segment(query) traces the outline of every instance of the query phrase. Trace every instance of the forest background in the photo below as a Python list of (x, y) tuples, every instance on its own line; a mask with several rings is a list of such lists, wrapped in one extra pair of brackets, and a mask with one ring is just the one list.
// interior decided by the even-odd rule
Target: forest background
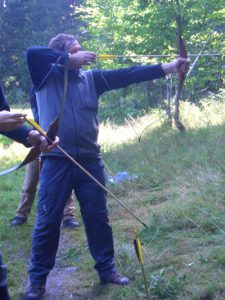
[[(149, 292), (152, 300), (166, 299), (179, 300), (225, 300), (225, 289), (224, 285), (225, 263), (224, 237), (225, 233), (224, 195), (225, 177), (225, 91), (224, 87), (225, 21), (224, 0), (153, 0), (123, 0), (86, 1), (58, 0), (0, 0), (0, 19), (1, 32), (0, 39), (0, 80), (3, 84), (10, 104), (13, 109), (28, 111), (31, 83), (26, 65), (25, 52), (30, 45), (47, 45), (50, 38), (60, 32), (75, 34), (85, 49), (101, 54), (116, 54), (129, 56), (107, 61), (99, 60), (91, 68), (109, 69), (141, 64), (151, 64), (169, 61), (177, 56), (176, 19), (180, 19), (181, 30), (189, 54), (218, 54), (199, 57), (184, 85), (180, 110), (182, 121), (187, 129), (185, 134), (176, 131), (162, 115), (167, 107), (167, 95), (174, 96), (176, 89), (176, 76), (151, 82), (147, 82), (103, 95), (100, 100), (100, 114), (101, 126), (99, 139), (107, 172), (113, 179), (119, 170), (134, 175), (134, 180), (120, 184), (107, 184), (120, 200), (148, 224), (148, 229), (138, 228), (143, 248), (144, 262)], [(90, 299), (143, 300), (147, 298), (140, 267), (133, 246), (133, 229), (137, 225), (131, 216), (109, 197), (109, 211), (114, 233), (117, 268), (130, 277), (132, 285), (120, 289), (110, 286), (100, 289), (97, 277), (92, 267), (93, 262), (88, 252), (82, 225), (78, 231), (62, 231), (60, 248), (57, 257), (56, 266), (50, 275), (46, 299)], [(14, 216), (19, 200), (25, 169), (1, 177), (0, 226), (0, 247), (8, 267), (8, 284), (11, 298), (16, 300), (23, 296), (27, 282), (27, 267), (29, 263), (31, 237), (36, 211), (34, 207), (27, 223), (21, 228), (13, 228), (9, 222)], [(23, 159), (25, 149), (0, 137), (1, 169), (14, 165)], [(160, 55), (150, 58), (130, 58), (134, 55)], [(82, 220), (77, 208), (76, 216), (81, 224)], [(192, 67), (196, 57), (190, 56)]]
[[(131, 58), (120, 58), (115, 60), (97, 61), (93, 68), (113, 68), (127, 66), (135, 64), (153, 64), (171, 60), (178, 53), (176, 38), (177, 25), (176, 20), (178, 16), (181, 21), (181, 29), (188, 53), (197, 54), (204, 48), (202, 53), (213, 53), (220, 54), (220, 56), (208, 56), (199, 58), (197, 64), (188, 79), (182, 96), (187, 101), (197, 103), (210, 92), (218, 92), (223, 84), (223, 77), (225, 70), (224, 57), (225, 47), (225, 14), (224, 1), (220, 0), (185, 0), (181, 1), (175, 0), (122, 0), (106, 1), (96, 0), (79, 1), (69, 0), (50, 0), (46, 1), (40, 0), (0, 0), (0, 21), (1, 34), (0, 39), (0, 79), (4, 86), (9, 103), (24, 107), (28, 101), (29, 92), (31, 87), (31, 83), (26, 65), (25, 52), (30, 45), (47, 45), (50, 38), (60, 32), (70, 33), (77, 36), (84, 49), (94, 51), (98, 54), (141, 55), (171, 55), (171, 57)], [(100, 119), (104, 121), (109, 119), (113, 122), (122, 122), (128, 116), (134, 117), (142, 115), (155, 107), (164, 107), (167, 90), (165, 80), (152, 82), (148, 82), (111, 93), (101, 99)], [(196, 57), (190, 57), (193, 62)]]

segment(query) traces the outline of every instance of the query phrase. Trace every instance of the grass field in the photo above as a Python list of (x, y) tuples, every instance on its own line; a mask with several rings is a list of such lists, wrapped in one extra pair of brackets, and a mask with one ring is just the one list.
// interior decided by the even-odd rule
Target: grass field
[[(147, 125), (159, 119), (163, 112), (156, 111), (139, 119), (127, 121), (124, 126), (116, 126), (109, 123), (101, 125), (100, 141), (107, 173), (112, 176), (121, 171), (125, 171), (134, 176), (134, 180), (117, 184), (107, 184), (111, 191), (148, 225), (148, 230), (142, 226), (109, 196), (110, 217), (114, 233), (116, 263), (118, 270), (130, 277), (131, 285), (121, 288), (110, 286), (99, 288), (97, 275), (93, 269), (93, 262), (87, 249), (86, 240), (83, 228), (66, 233), (69, 240), (60, 250), (57, 257), (57, 264), (63, 267), (70, 266), (78, 266), (77, 277), (68, 280), (74, 280), (74, 292), (73, 297), (62, 299), (137, 300), (147, 299), (140, 266), (133, 247), (134, 229), (138, 229), (142, 245), (148, 289), (152, 299), (207, 300), (213, 299), (220, 300), (225, 299), (225, 103), (224, 90), (214, 99), (206, 99), (198, 106), (184, 102), (181, 106), (182, 120), (188, 130), (183, 134), (170, 127), (164, 118), (145, 130), (140, 143), (138, 137)], [(0, 209), (0, 248), (4, 255), (4, 259), (9, 268), (8, 283), (12, 299), (17, 299), (23, 293), (27, 278), (26, 270), (28, 265), (32, 230), (35, 214), (34, 208), (27, 224), (19, 228), (12, 228), (9, 221), (14, 217), (18, 202), (24, 174), (24, 169), (1, 178), (0, 183), (1, 192)], [(19, 147), (15, 144), (5, 145), (6, 141), (1, 140), (1, 170), (14, 164), (23, 158), (23, 146)], [(82, 222), (78, 211), (78, 220)]]

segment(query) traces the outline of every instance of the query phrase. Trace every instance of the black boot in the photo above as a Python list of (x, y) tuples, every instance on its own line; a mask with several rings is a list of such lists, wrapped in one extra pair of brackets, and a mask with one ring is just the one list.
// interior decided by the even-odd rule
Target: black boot
[(100, 283), (101, 285), (105, 285), (109, 283), (114, 284), (116, 284), (122, 286), (128, 285), (130, 280), (126, 277), (122, 275), (116, 271), (112, 271), (114, 272), (111, 272), (108, 276), (100, 278)]

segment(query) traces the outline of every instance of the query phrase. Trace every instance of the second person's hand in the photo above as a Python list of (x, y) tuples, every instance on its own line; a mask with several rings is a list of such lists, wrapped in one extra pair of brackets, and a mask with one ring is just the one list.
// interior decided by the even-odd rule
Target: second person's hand
[(16, 129), (22, 126), (25, 122), (25, 118), (26, 114), (19, 113), (15, 113), (8, 111), (4, 110), (0, 112), (0, 131), (8, 131)]

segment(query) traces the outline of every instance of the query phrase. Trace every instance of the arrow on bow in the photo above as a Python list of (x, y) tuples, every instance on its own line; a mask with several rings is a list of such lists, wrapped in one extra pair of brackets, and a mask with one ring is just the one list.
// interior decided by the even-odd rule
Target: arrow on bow
[[(26, 121), (38, 131), (42, 135), (46, 138), (49, 143), (52, 143), (56, 136), (66, 100), (67, 89), (68, 85), (68, 59), (64, 66), (64, 86), (63, 97), (60, 110), (58, 115), (55, 120), (51, 122), (49, 129), (47, 133), (42, 129), (40, 125), (33, 120), (25, 117)], [(140, 223), (147, 228), (149, 227), (137, 216), (127, 207), (108, 189), (93, 176), (83, 167), (71, 156), (62, 148), (58, 144), (56, 147), (75, 165), (79, 168), (99, 186), (106, 192), (111, 195), (111, 197), (125, 209), (131, 215)], [(20, 168), (30, 162), (34, 160), (40, 153), (39, 147), (33, 147), (28, 154), (24, 161), (18, 165), (7, 170), (0, 172), (0, 176), (2, 176), (19, 169)]]

